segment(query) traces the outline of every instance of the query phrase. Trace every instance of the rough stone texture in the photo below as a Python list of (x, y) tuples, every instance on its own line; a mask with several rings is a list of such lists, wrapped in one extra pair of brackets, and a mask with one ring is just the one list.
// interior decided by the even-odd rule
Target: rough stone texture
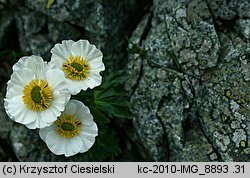
[(230, 1), (224, 0), (207, 0), (208, 5), (213, 16), (215, 23), (216, 24), (218, 28), (229, 31), (235, 30), (238, 34), (240, 36), (247, 42), (249, 43), (250, 41), (250, 22), (249, 20), (250, 16), (250, 12), (249, 10), (250, 6), (250, 2), (246, 0), (241, 0), (237, 1), (231, 0)]
[(88, 39), (89, 41), (105, 51), (105, 55), (111, 55), (114, 59), (114, 64), (116, 67), (120, 67), (126, 62), (125, 58), (126, 54), (121, 52), (126, 48), (126, 42), (125, 37), (130, 35), (136, 24), (150, 4), (151, 0), (141, 0), (137, 1), (133, 0), (129, 1), (124, 0), (120, 1), (106, 0), (100, 0), (96, 1), (92, 0), (78, 0), (72, 1), (60, 0), (54, 1), (49, 10), (46, 6), (48, 1), (44, 0), (32, 1), (34, 0), (11, 0), (7, 3), (2, 3), (7, 7), (13, 8), (13, 14), (16, 18), (18, 30), (20, 47), (25, 52), (40, 55), (48, 60), (50, 55), (48, 55), (51, 48), (56, 43), (64, 39), (69, 39), (76, 40), (80, 38)]
[(14, 154), (13, 155), (12, 150), (13, 149), (9, 148), (11, 143), (10, 144), (9, 135), (10, 131), (9, 129), (13, 127), (13, 123), (8, 117), (5, 112), (3, 105), (3, 97), (1, 92), (0, 94), (0, 130), (0, 160), (3, 161), (16, 161)]
[[(249, 7), (249, 1), (245, 0), (238, 1), (196, 0), (184, 0), (176, 1), (154, 0), (155, 7), (151, 14), (147, 14), (137, 27), (130, 40), (139, 48), (147, 52), (143, 56), (139, 50), (130, 54), (127, 70), (132, 77), (125, 86), (130, 92), (134, 126), (142, 144), (154, 161), (250, 161), (249, 145), (250, 139), (249, 116), (250, 102), (249, 91), (250, 69), (249, 62), (250, 58), (249, 29)], [(132, 48), (131, 43), (128, 48)]]
[(0, 41), (1, 41), (0, 45), (0, 49), (11, 47), (13, 47), (13, 44), (12, 46), (11, 42), (16, 36), (12, 34), (15, 34), (14, 24), (14, 18), (8, 10), (4, 11), (4, 6), (3, 6), (0, 4), (0, 37)]

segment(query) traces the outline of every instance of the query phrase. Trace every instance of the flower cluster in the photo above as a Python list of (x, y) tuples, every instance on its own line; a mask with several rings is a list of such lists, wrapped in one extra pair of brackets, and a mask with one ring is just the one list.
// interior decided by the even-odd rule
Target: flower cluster
[(4, 106), (9, 117), (14, 121), (22, 124), (31, 129), (40, 129), (39, 134), (42, 140), (46, 143), (48, 147), (54, 154), (59, 155), (63, 154), (67, 157), (88, 151), (92, 146), (98, 133), (98, 129), (95, 123), (88, 107), (81, 102), (76, 100), (70, 100), (71, 96), (76, 94), (83, 90), (92, 89), (101, 84), (102, 78), (100, 72), (105, 70), (104, 64), (102, 60), (103, 55), (101, 51), (91, 44), (86, 40), (80, 40), (76, 42), (69, 40), (65, 40), (60, 44), (56, 44), (51, 50), (52, 55), (50, 62), (46, 62), (40, 57), (35, 55), (22, 57), (13, 67), (13, 73), (7, 84), (6, 98), (4, 100)]

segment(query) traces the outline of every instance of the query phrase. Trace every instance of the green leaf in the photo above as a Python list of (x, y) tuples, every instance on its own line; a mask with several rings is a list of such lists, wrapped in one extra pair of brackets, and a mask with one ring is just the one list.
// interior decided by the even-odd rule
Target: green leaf
[(178, 70), (181, 70), (181, 66), (174, 52), (173, 51), (169, 51), (167, 52), (169, 55), (173, 60)]
[(102, 124), (100, 125), (106, 124), (110, 122), (109, 118), (104, 114), (94, 107), (93, 106), (89, 106), (90, 111), (93, 116), (95, 121), (100, 124)]
[(13, 62), (17, 62), (15, 60), (20, 57), (22, 56), (22, 52), (17, 50), (7, 49), (6, 50), (0, 51), (0, 58), (2, 58), (6, 57), (11, 59), (12, 61)]
[[(112, 118), (130, 118), (129, 106), (130, 106), (126, 96), (127, 96), (127, 94), (123, 87), (124, 84), (128, 77), (126, 74), (125, 76), (123, 71), (118, 71), (115, 73), (111, 73), (107, 75), (104, 75), (104, 79), (102, 85), (98, 87), (96, 87), (93, 91), (93, 102), (91, 106), (92, 106), (101, 113), (106, 115), (107, 117)], [(82, 95), (81, 98), (85, 98)]]
[(104, 76), (104, 80), (102, 85), (99, 87), (102, 89), (110, 89), (108, 88), (118, 86), (121, 85), (125, 85), (123, 84), (127, 81), (125, 80), (128, 80), (129, 76), (123, 74), (125, 73), (122, 71), (118, 71), (115, 73), (111, 73), (107, 76)]
[(147, 53), (145, 49), (141, 47), (139, 47), (139, 45), (135, 43), (130, 39), (127, 37), (126, 38), (126, 39), (130, 45), (131, 47), (128, 49), (129, 53), (134, 54), (138, 54), (143, 57), (147, 55)]
[(121, 151), (118, 144), (118, 140), (116, 135), (112, 128), (106, 127), (101, 127), (100, 129), (98, 125), (99, 130), (99, 134), (96, 138), (96, 141), (91, 149), (86, 153), (92, 161), (106, 161), (106, 160), (110, 161), (114, 160), (116, 156), (118, 156)]
[(124, 95), (124, 91), (120, 89), (115, 88), (111, 88), (108, 90), (98, 90), (94, 92), (94, 95), (95, 99), (99, 100), (100, 99), (110, 98), (119, 96), (123, 96)]
[(53, 4), (55, 0), (48, 0), (47, 3), (46, 8), (49, 9), (50, 9), (51, 5)]
[(107, 102), (99, 101), (97, 101), (96, 104), (96, 108), (104, 112), (106, 112), (109, 117), (116, 116), (114, 117), (123, 118), (130, 118), (130, 115), (128, 111), (127, 112), (127, 107), (123, 107), (116, 105), (116, 106), (111, 104)]
[(94, 104), (94, 94), (93, 90), (87, 89), (89, 90), (83, 91), (85, 92), (81, 92), (75, 97), (72, 98), (79, 98), (85, 105), (89, 107), (89, 106), (93, 106)]
[(111, 104), (112, 105), (119, 107), (126, 107), (126, 109), (129, 109), (130, 104), (127, 100), (121, 99), (117, 99), (113, 97), (111, 98), (106, 98), (101, 100), (102, 102)]

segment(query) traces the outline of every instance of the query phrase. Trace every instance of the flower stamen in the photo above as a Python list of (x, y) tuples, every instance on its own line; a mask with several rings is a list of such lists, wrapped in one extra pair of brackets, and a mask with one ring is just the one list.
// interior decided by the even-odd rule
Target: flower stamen
[(56, 130), (59, 135), (65, 138), (71, 138), (79, 134), (80, 133), (80, 129), (82, 124), (81, 124), (80, 120), (76, 119), (74, 115), (70, 114), (66, 114), (66, 115), (59, 116), (55, 122), (56, 126), (57, 126), (57, 130)]
[(68, 78), (72, 80), (82, 80), (88, 77), (90, 70), (90, 66), (86, 59), (83, 58), (79, 56), (70, 56), (63, 64), (62, 69)]
[(23, 92), (24, 95), (22, 97), (23, 101), (26, 105), (27, 108), (33, 111), (37, 111), (38, 110), (42, 111), (48, 108), (50, 103), (52, 99), (52, 91), (47, 81), (34, 79), (25, 86)]

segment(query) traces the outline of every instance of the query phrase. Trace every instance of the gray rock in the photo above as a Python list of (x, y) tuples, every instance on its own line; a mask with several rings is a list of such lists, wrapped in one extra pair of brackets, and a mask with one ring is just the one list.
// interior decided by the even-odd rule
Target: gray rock
[(48, 35), (45, 33), (43, 33), (44, 29), (46, 29), (46, 16), (38, 12), (32, 11), (28, 9), (23, 7), (19, 7), (19, 11), (17, 11), (15, 15), (16, 17), (17, 26), (19, 35), (19, 43), (22, 51), (23, 51), (28, 54), (38, 55), (41, 56), (47, 60), (49, 59), (50, 54), (50, 50), (52, 46), (52, 45), (49, 41)]
[(51, 18), (52, 19), (48, 19), (48, 38), (54, 42), (55, 43), (60, 41), (64, 39), (69, 39), (76, 40), (80, 38), (81, 36), (81, 30), (75, 27), (74, 26), (67, 23), (62, 23)]
[[(79, 0), (73, 1), (68, 1), (62, 0), (54, 1), (52, 5), (47, 9), (47, 0), (31, 1), (33, 0), (24, 0), (16, 3), (16, 8), (19, 9), (17, 14), (20, 43), (21, 48), (26, 52), (39, 54), (48, 59), (49, 58), (47, 49), (64, 39), (71, 39), (76, 40), (82, 38), (87, 39), (98, 47), (103, 49), (106, 53), (106, 54), (111, 56), (115, 59), (113, 65), (120, 67), (126, 62), (124, 59), (126, 55), (122, 52), (126, 47), (126, 42), (125, 38), (129, 35), (134, 28), (137, 22), (143, 14), (150, 2), (150, 0), (130, 1), (123, 0), (118, 2), (108, 1)], [(39, 46), (35, 44), (33, 51), (29, 42), (31, 38), (38, 43), (41, 37), (42, 36), (44, 43)], [(40, 37), (36, 39), (37, 34)], [(40, 51), (44, 51), (43, 55)], [(121, 61), (125, 61), (122, 64)], [(31, 36), (27, 34), (32, 34)]]
[(215, 19), (217, 20), (224, 21), (228, 21), (233, 20), (236, 16), (237, 1), (231, 1), (227, 2), (226, 0), (209, 0), (207, 1), (212, 13), (213, 13)]
[(250, 6), (250, 2), (245, 0), (239, 0), (239, 2), (237, 4), (237, 12), (239, 17), (242, 18), (250, 18), (250, 12), (249, 10)]
[(1, 139), (0, 148), (0, 161), (16, 161), (15, 156), (12, 151), (10, 144), (9, 136), (11, 128), (13, 127), (13, 123), (9, 118), (5, 112), (5, 110), (3, 106), (3, 95), (0, 91), (0, 129), (0, 141)]
[(0, 0), (0, 2), (6, 4), (6, 0)]
[[(205, 132), (210, 139), (214, 146), (214, 147), (218, 149), (223, 160), (228, 161), (237, 160), (241, 160), (241, 155), (249, 155), (249, 152), (243, 151), (240, 145), (241, 141), (248, 143), (249, 127), (248, 129), (249, 122), (248, 118), (250, 117), (249, 112), (249, 95), (248, 97), (249, 90), (248, 83), (242, 74), (241, 61), (243, 57), (247, 62), (249, 59), (242, 56), (249, 56), (249, 44), (247, 44), (242, 41), (238, 41), (238, 45), (230, 47), (225, 57), (226, 61), (223, 62), (203, 76), (203, 79), (206, 78), (202, 88), (200, 90), (200, 95), (204, 100), (197, 101), (201, 107), (199, 110), (200, 112), (202, 126)], [(214, 77), (211, 77), (212, 73)]]
[(9, 138), (10, 131), (13, 126), (13, 123), (9, 118), (5, 112), (5, 110), (3, 104), (3, 97), (1, 92), (0, 95), (0, 129), (1, 127), (0, 132), (0, 139), (4, 140), (8, 140)]
[(248, 19), (239, 19), (236, 23), (236, 29), (241, 37), (249, 43), (250, 41), (250, 18), (246, 18)]
[(11, 40), (14, 40), (15, 36), (16, 35), (12, 35), (15, 33), (13, 29), (14, 25), (14, 17), (9, 11), (9, 10), (4, 7), (5, 6), (0, 5), (0, 41), (1, 41), (0, 45), (0, 49), (8, 48), (14, 46), (11, 44)]
[[(154, 1), (155, 8), (151, 19), (149, 15), (144, 18), (138, 26), (130, 39), (139, 47), (147, 52), (143, 57), (138, 49), (137, 54), (132, 53), (129, 55), (128, 72), (132, 77), (127, 83), (127, 88), (130, 92), (133, 117), (136, 133), (140, 136), (142, 144), (155, 161), (243, 161), (250, 160), (248, 145), (249, 141), (249, 93), (249, 39), (248, 25), (239, 26), (237, 31), (227, 31), (228, 26), (223, 26), (224, 21), (232, 22), (237, 17), (238, 22), (245, 21), (247, 14), (243, 5), (249, 3), (245, 1), (212, 1), (195, 0), (181, 1), (159, 1)], [(147, 28), (146, 34), (142, 33)], [(217, 25), (221, 25), (218, 30)], [(240, 16), (236, 14), (245, 14)], [(150, 24), (146, 22), (151, 20)]]
[(216, 25), (217, 25), (220, 30), (225, 31), (232, 31), (236, 30), (240, 36), (244, 39), (249, 43), (250, 25), (249, 21), (250, 15), (249, 9), (250, 7), (250, 2), (246, 0), (233, 1), (219, 0), (221, 1), (215, 0), (208, 0), (208, 5), (211, 10), (212, 15)]

